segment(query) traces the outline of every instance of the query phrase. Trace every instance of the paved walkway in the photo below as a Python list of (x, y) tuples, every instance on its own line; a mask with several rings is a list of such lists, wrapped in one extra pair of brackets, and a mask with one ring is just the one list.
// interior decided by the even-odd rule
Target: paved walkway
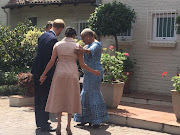
[[(55, 132), (47, 133), (42, 133), (38, 130), (36, 130), (35, 123), (34, 112), (33, 108), (29, 107), (9, 107), (9, 101), (8, 97), (0, 97), (0, 135), (55, 135)], [(72, 129), (73, 135), (170, 135), (170, 134), (151, 131), (135, 128), (131, 128), (129, 127), (111, 124), (103, 124), (102, 128), (98, 129), (94, 129), (90, 127), (87, 126), (81, 129), (73, 126), (77, 124), (73, 120), (72, 122)], [(65, 128), (66, 128), (67, 118), (66, 114), (64, 114), (62, 118), (62, 135), (66, 135)], [(52, 126), (56, 128), (57, 120), (57, 119), (55, 115), (51, 114), (50, 117), (52, 122)]]

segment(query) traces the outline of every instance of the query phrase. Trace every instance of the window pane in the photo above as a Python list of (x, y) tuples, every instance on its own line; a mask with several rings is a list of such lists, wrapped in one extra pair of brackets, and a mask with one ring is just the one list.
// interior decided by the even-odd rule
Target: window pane
[(82, 30), (86, 28), (88, 24), (89, 23), (80, 23), (80, 32), (81, 34)]
[(163, 18), (157, 18), (157, 24), (156, 37), (174, 37), (174, 19), (176, 18), (172, 17), (167, 17)]
[(29, 18), (28, 18), (32, 23), (33, 26), (36, 26), (37, 24), (37, 17), (31, 17)]
[(131, 28), (129, 28), (126, 32), (122, 33), (122, 32), (117, 34), (117, 36), (131, 36)]

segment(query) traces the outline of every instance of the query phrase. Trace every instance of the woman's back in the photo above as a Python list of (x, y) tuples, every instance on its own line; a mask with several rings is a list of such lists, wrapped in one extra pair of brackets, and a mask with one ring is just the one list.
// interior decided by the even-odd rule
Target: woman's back
[(61, 41), (56, 44), (56, 48), (58, 57), (58, 61), (56, 66), (56, 70), (58, 70), (59, 75), (68, 75), (66, 74), (72, 75), (78, 77), (77, 74), (78, 76), (78, 70), (76, 62), (77, 58), (77, 56), (74, 52), (75, 48), (79, 47), (78, 46), (77, 42), (76, 44), (73, 38), (69, 38), (65, 37), (65, 38), (61, 40)]
[(74, 49), (80, 46), (76, 43), (75, 42), (73, 38), (69, 38), (65, 37), (66, 38), (63, 38), (60, 42), (56, 43), (56, 47), (58, 58), (58, 60), (62, 61), (73, 62), (73, 61), (76, 62), (77, 56), (78, 55), (74, 53)]
[(49, 94), (49, 98), (47, 104), (46, 109), (48, 112), (55, 113), (61, 112), (76, 113), (76, 112), (81, 113), (80, 96), (79, 78), (79, 74), (77, 65), (76, 61), (78, 56), (74, 53), (74, 49), (79, 46), (75, 42), (73, 38), (68, 38), (66, 37), (60, 41), (56, 44), (56, 50), (58, 57), (58, 61), (56, 65), (56, 69), (53, 78), (51, 85), (51, 89)]

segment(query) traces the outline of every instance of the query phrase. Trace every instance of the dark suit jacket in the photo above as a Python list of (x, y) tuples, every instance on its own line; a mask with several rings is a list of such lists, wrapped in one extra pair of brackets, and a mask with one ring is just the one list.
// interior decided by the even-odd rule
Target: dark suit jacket
[[(55, 35), (52, 31), (48, 31), (50, 32), (46, 32), (41, 35), (38, 39), (38, 47), (37, 54), (34, 61), (31, 72), (34, 76), (34, 77), (38, 79), (39, 77), (40, 79), (40, 77), (44, 71), (46, 67), (46, 66), (50, 60), (51, 58), (53, 48), (54, 44), (58, 41)], [(55, 64), (47, 74), (46, 74), (48, 78), (52, 79), (54, 72), (55, 68)]]

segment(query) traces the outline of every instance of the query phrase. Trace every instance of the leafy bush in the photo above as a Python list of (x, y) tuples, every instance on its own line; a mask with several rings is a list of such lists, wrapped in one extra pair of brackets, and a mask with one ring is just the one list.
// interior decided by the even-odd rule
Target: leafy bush
[(1, 86), (0, 87), (0, 95), (2, 96), (17, 95), (24, 95), (24, 89), (21, 88), (17, 85), (3, 85)]
[[(29, 68), (32, 64), (33, 52), (35, 52), (34, 46), (36, 46), (37, 40), (37, 36), (41, 35), (40, 34), (40, 33), (35, 26), (32, 26), (31, 22), (27, 20), (23, 23), (18, 23), (18, 24), (14, 29), (10, 30), (10, 28), (2, 25), (0, 25), (0, 53), (1, 51), (0, 58), (0, 70), (5, 71), (3, 72), (9, 71), (13, 71), (17, 72), (29, 70)], [(37, 32), (37, 34), (34, 33)], [(31, 42), (28, 41), (32, 40), (31, 41)]]
[(27, 69), (26, 71), (30, 69), (31, 69), (33, 62), (33, 60), (35, 56), (34, 57), (36, 50), (37, 52), (38, 38), (42, 33), (38, 28), (34, 28), (34, 29), (28, 31), (26, 35), (25, 33), (25, 39), (21, 42), (21, 46), (23, 49), (21, 57), (22, 57), (21, 60), (22, 64), (23, 62), (24, 64), (25, 69)]
[[(178, 91), (180, 94), (180, 74), (179, 76), (180, 72), (180, 70), (177, 66), (177, 74), (171, 78), (172, 83), (173, 81), (173, 86), (177, 92)], [(167, 73), (168, 72), (163, 72), (162, 75), (162, 77), (166, 77)]]
[(111, 47), (107, 50), (107, 48), (103, 49), (104, 52), (108, 51), (107, 53), (103, 53), (101, 57), (101, 63), (103, 67), (104, 70), (103, 79), (104, 82), (112, 83), (125, 82), (127, 80), (127, 76), (123, 73), (123, 61), (126, 60), (126, 56), (127, 54), (130, 55), (127, 53), (116, 52), (117, 55), (115, 56), (111, 55), (111, 52), (113, 52), (113, 46), (109, 46)]
[(180, 92), (180, 76), (178, 75), (179, 76), (175, 75), (177, 76), (172, 77), (171, 81), (173, 81), (173, 86), (175, 89), (176, 90), (179, 92)]
[(0, 72), (0, 85), (12, 85), (17, 84), (17, 76), (16, 78), (17, 74), (14, 72), (3, 72), (5, 73)]
[(24, 93), (24, 95), (29, 96), (33, 96), (34, 94), (34, 84), (33, 75), (29, 72), (27, 73), (19, 73), (17, 77), (18, 79), (18, 85), (25, 90)]

